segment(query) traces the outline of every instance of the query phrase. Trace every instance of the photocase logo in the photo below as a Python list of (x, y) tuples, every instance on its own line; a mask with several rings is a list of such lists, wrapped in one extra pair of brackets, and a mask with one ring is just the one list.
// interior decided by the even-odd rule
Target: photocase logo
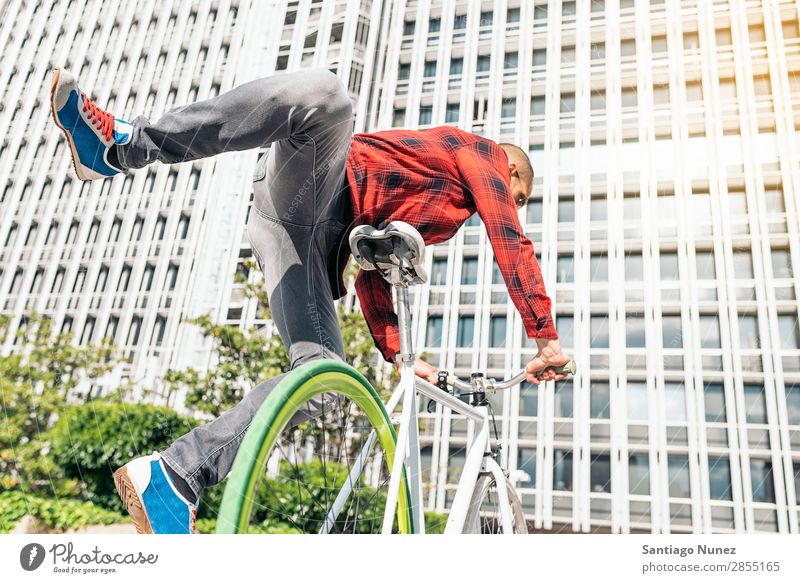
[(20, 563), (23, 569), (27, 571), (34, 571), (42, 564), (45, 558), (45, 550), (43, 546), (37, 543), (30, 543), (23, 547), (20, 553)]

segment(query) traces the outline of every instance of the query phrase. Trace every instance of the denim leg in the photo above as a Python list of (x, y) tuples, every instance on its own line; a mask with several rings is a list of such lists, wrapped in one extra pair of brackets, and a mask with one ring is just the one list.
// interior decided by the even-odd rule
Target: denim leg
[[(275, 142), (259, 161), (254, 177), (254, 200), (248, 221), (248, 236), (256, 259), (263, 273), (274, 321), (289, 354), (292, 369), (306, 362), (321, 358), (344, 359), (343, 343), (328, 273), (328, 256), (350, 223), (343, 185), (345, 163), (352, 136), (352, 110), (344, 86), (331, 74), (316, 73), (317, 97), (292, 95), (300, 101), (300, 106), (280, 109), (294, 128), (287, 136)], [(249, 392), (240, 403), (216, 419), (182, 436), (161, 453), (165, 460), (190, 486), (198, 496), (205, 487), (218, 483), (229, 473), (242, 440), (259, 407), (285, 374), (262, 383)], [(179, 148), (177, 156), (193, 155), (199, 151), (218, 153), (221, 143), (212, 136), (210, 147), (187, 140), (191, 148)], [(262, 93), (274, 93), (270, 102), (282, 103), (289, 98), (278, 94), (275, 79), (289, 74), (262, 79)], [(291, 426), (322, 410), (319, 399), (312, 401), (309, 412), (300, 413), (289, 422)], [(243, 144), (253, 147), (264, 144), (262, 130), (260, 143), (254, 145), (250, 138), (236, 141), (237, 150)], [(159, 159), (177, 155), (155, 148)], [(190, 117), (199, 116), (205, 105)], [(283, 88), (293, 92), (295, 86)], [(309, 100), (317, 105), (309, 108)]]
[(304, 140), (315, 139), (329, 131), (333, 122), (352, 123), (352, 104), (342, 83), (335, 74), (324, 68), (314, 68), (288, 73), (281, 73), (244, 83), (214, 97), (174, 108), (153, 123), (142, 114), (131, 120), (133, 130), (130, 143), (118, 147), (118, 157), (124, 169), (138, 169), (156, 161), (173, 164), (211, 156), (221, 153), (262, 147), (277, 141), (300, 136)]

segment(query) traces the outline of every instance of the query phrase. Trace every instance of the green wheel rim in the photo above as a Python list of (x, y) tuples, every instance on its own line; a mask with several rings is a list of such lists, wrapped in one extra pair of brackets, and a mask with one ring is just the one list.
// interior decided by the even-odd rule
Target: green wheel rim
[[(395, 451), (396, 435), (386, 410), (376, 391), (358, 371), (345, 363), (330, 359), (321, 359), (303, 365), (287, 374), (260, 407), (253, 420), (237, 453), (220, 508), (216, 529), (218, 534), (233, 534), (246, 532), (251, 514), (253, 501), (252, 495), (262, 472), (267, 457), (272, 450), (279, 436), (295, 412), (310, 399), (322, 393), (338, 393), (352, 400), (367, 417), (385, 454), (387, 466), (391, 469)], [(413, 532), (410, 498), (406, 477), (404, 473), (397, 503), (397, 515), (399, 532), (404, 534)]]

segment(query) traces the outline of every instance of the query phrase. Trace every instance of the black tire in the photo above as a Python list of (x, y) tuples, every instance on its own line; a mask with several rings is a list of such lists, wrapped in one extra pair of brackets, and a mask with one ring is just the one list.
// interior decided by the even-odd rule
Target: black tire
[[(503, 534), (502, 525), (499, 519), (499, 504), (496, 481), (494, 475), (490, 473), (481, 473), (476, 484), (464, 524), (463, 533), (468, 534)], [(527, 534), (528, 532), (520, 499), (510, 482), (505, 477), (503, 485), (506, 489), (511, 507), (513, 524), (513, 534)]]

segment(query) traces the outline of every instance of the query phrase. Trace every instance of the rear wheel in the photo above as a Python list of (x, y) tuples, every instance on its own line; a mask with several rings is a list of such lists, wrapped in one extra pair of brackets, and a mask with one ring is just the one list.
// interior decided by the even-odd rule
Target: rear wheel
[[(277, 532), (319, 533), (373, 533), (381, 530), (390, 470), (394, 455), (396, 436), (383, 404), (375, 391), (358, 371), (339, 361), (324, 359), (306, 364), (289, 373), (265, 400), (253, 420), (238, 451), (225, 491), (217, 523), (217, 533)], [(403, 478), (399, 494), (394, 532), (412, 532), (408, 487)], [(374, 443), (361, 471), (353, 470), (366, 441)], [(346, 499), (340, 499), (339, 493), (348, 482), (353, 490)]]
[[(493, 473), (484, 473), (479, 476), (467, 514), (464, 526), (463, 532), (471, 534), (502, 534), (503, 532), (498, 492), (498, 485)], [(524, 517), (522, 505), (516, 491), (506, 477), (500, 487), (506, 488), (511, 508), (513, 534), (527, 534), (527, 528)]]

